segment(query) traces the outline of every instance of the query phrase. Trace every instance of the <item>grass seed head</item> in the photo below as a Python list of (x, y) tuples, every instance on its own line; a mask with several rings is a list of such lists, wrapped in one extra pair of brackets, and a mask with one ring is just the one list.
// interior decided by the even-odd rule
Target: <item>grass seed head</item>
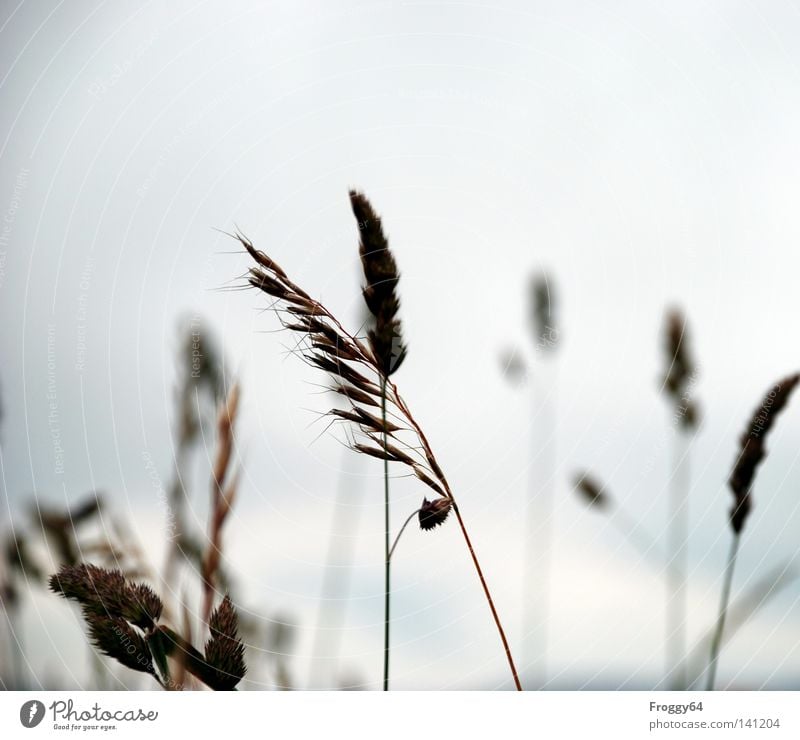
[(667, 311), (664, 334), (664, 344), (666, 368), (662, 380), (662, 389), (672, 399), (679, 414), (681, 426), (686, 429), (694, 429), (699, 421), (699, 413), (696, 402), (691, 398), (693, 380), (697, 370), (694, 360), (689, 350), (686, 316), (678, 309), (674, 308)]
[(558, 342), (558, 329), (556, 317), (557, 309), (553, 280), (543, 273), (532, 276), (530, 283), (530, 300), (531, 322), (537, 349), (544, 351), (554, 350)]
[(791, 395), (800, 380), (800, 374), (794, 374), (778, 382), (765, 396), (761, 404), (754, 413), (745, 432), (740, 439), (740, 451), (729, 479), (729, 485), (734, 497), (734, 503), (730, 513), (730, 523), (736, 535), (741, 532), (752, 507), (751, 490), (757, 469), (767, 454), (765, 445), (766, 439), (778, 416), (788, 402)]
[(125, 620), (117, 617), (107, 617), (94, 614), (90, 614), (86, 618), (91, 643), (103, 654), (116, 660), (126, 667), (139, 671), (155, 675), (152, 657), (144, 637), (138, 632)]
[(575, 490), (589, 506), (604, 509), (609, 505), (610, 501), (605, 489), (605, 485), (599, 483), (587, 472), (575, 477)]
[(362, 291), (365, 302), (374, 318), (374, 324), (368, 331), (370, 345), (384, 375), (388, 377), (398, 369), (404, 360), (407, 350), (402, 337), (401, 323), (397, 315), (399, 311), (399, 298), (397, 292), (399, 272), (383, 230), (381, 220), (364, 194), (351, 190), (350, 195), (351, 206), (359, 228), (360, 236), (359, 248), (366, 284)]
[[(278, 272), (271, 259), (256, 250), (248, 240), (239, 234), (238, 239), (259, 265), (251, 268), (248, 283), (274, 298), (271, 305), (279, 315), (283, 328), (299, 336), (297, 353), (310, 365), (327, 373), (333, 382), (333, 390), (348, 401), (349, 409), (332, 409), (330, 415), (349, 423), (352, 434), (347, 443), (350, 448), (360, 453), (406, 465), (423, 482), (441, 496), (449, 496), (449, 485), (421, 428), (387, 374), (398, 367), (398, 355), (390, 360), (380, 349), (379, 336), (368, 333), (370, 340), (367, 344), (345, 329), (339, 320), (321, 303), (313, 299), (282, 271)], [(370, 230), (365, 237), (362, 226), (362, 248), (367, 279), (390, 275), (388, 282), (379, 280), (380, 286), (396, 284), (396, 268), (389, 254), (390, 266), (386, 268), (384, 250), (382, 259), (373, 260), (374, 249), (366, 249), (364, 244), (381, 245), (381, 231)], [(388, 303), (391, 315), (389, 322), (394, 322), (397, 305), (391, 294), (383, 294), (370, 283), (365, 293), (368, 304), (376, 309), (383, 303)], [(365, 198), (353, 192), (351, 201), (360, 224), (377, 219)], [(387, 405), (387, 420), (385, 424), (373, 411), (385, 401)], [(383, 431), (392, 437), (392, 444), (383, 445)], [(376, 320), (387, 315), (379, 313)], [(381, 392), (385, 383), (386, 393)]]
[(51, 576), (49, 580), (50, 590), (80, 604), (86, 616), (96, 616), (123, 619), (143, 630), (152, 629), (162, 613), (163, 607), (161, 600), (149, 587), (143, 584), (130, 584), (119, 570), (108, 570), (89, 564), (82, 564), (77, 566), (62, 566), (58, 573)]
[(205, 646), (205, 661), (213, 668), (212, 687), (216, 690), (232, 690), (246, 673), (246, 667), (244, 659), (244, 646), (238, 635), (238, 616), (231, 601), (230, 597), (226, 595), (220, 605), (212, 613), (209, 623), (211, 635)]
[(449, 498), (437, 498), (430, 501), (425, 497), (419, 511), (419, 523), (421, 529), (427, 531), (443, 524), (446, 520), (452, 508), (452, 500)]

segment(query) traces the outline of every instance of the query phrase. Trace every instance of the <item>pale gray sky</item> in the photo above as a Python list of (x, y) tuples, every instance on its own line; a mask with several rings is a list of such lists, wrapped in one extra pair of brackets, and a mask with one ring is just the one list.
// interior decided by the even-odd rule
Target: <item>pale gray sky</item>
[[(599, 518), (570, 499), (566, 481), (574, 468), (593, 468), (651, 532), (663, 530), (670, 456), (667, 404), (658, 394), (663, 309), (676, 303), (686, 308), (701, 374), (697, 389), (705, 420), (692, 448), (691, 636), (700, 634), (714, 614), (728, 542), (726, 480), (745, 421), (771, 383), (800, 366), (796, 337), (800, 170), (800, 13), (793, 4), (736, 2), (338, 2), (5, 3), (0, 16), (0, 284), (3, 405), (2, 474), (5, 520), (19, 516), (31, 492), (56, 503), (100, 487), (133, 519), (143, 540), (158, 554), (164, 516), (142, 454), (150, 454), (165, 482), (170, 476), (170, 427), (178, 317), (199, 312), (217, 331), (245, 393), (241, 437), (245, 478), (227, 534), (228, 555), (250, 607), (267, 614), (290, 614), (301, 626), (296, 666), (304, 682), (343, 448), (312, 421), (327, 402), (311, 384), (322, 379), (290, 357), (261, 296), (223, 290), (248, 267), (229, 239), (214, 230), (238, 227), (350, 323), (360, 314), (355, 226), (347, 202), (347, 187), (363, 188), (382, 215), (402, 272), (402, 316), (411, 353), (396, 378), (448, 471), (516, 645), (521, 642), (522, 517), (529, 466), (541, 476), (530, 429), (538, 423), (527, 392), (511, 389), (499, 374), (498, 354), (509, 345), (531, 349), (526, 322), (526, 278), (534, 268), (550, 269), (558, 287), (564, 336), (557, 358), (557, 450), (553, 615), (550, 663), (554, 686), (652, 686), (660, 677), (663, 591), (658, 567), (644, 562)], [(457, 530), (450, 524), (440, 532), (408, 534), (396, 564), (394, 683), (399, 689), (508, 686), (501, 650)], [(756, 506), (744, 539), (735, 590), (796, 552), (800, 529), (799, 400), (780, 419), (754, 493)], [(377, 682), (380, 668), (382, 590), (380, 463), (349, 461), (351, 475), (367, 476), (343, 661), (360, 680)], [(748, 687), (800, 687), (800, 586), (795, 584), (729, 645), (720, 666), (720, 681)], [(44, 649), (33, 670), (58, 669), (66, 607), (40, 595), (26, 628)], [(425, 492), (404, 479), (393, 487), (397, 524)], [(197, 522), (204, 522), (207, 493), (199, 484)]]

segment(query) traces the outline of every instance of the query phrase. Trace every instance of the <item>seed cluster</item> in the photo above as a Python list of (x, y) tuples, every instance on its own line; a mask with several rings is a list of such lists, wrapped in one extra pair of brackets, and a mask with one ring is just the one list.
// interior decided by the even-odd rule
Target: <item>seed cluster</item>
[(575, 482), (575, 489), (584, 499), (589, 506), (600, 508), (605, 508), (609, 505), (610, 501), (605, 489), (605, 485), (601, 484), (588, 473), (584, 473), (576, 477)]
[(696, 370), (695, 364), (688, 348), (686, 317), (677, 309), (672, 309), (667, 314), (664, 338), (666, 368), (662, 382), (664, 391), (674, 402), (678, 421), (682, 427), (688, 430), (696, 427), (699, 421), (699, 412), (696, 402), (691, 396)]
[[(328, 413), (333, 419), (347, 422), (354, 436), (348, 440), (349, 446), (357, 452), (404, 465), (439, 497), (452, 499), (448, 483), (424, 434), (389, 376), (397, 369), (405, 356), (406, 350), (400, 338), (400, 323), (396, 316), (399, 302), (395, 294), (398, 274), (378, 218), (363, 194), (351, 192), (351, 204), (361, 229), (361, 254), (367, 282), (363, 295), (376, 322), (366, 341), (348, 332), (330, 311), (296, 284), (275, 261), (239, 233), (235, 236), (257, 264), (249, 269), (248, 283), (275, 299), (272, 307), (279, 313), (284, 328), (299, 335), (302, 340), (298, 352), (308, 364), (328, 373), (333, 380), (332, 390), (348, 401), (346, 409), (333, 409)], [(385, 424), (375, 411), (381, 406), (381, 384), (386, 383), (387, 420)], [(388, 440), (384, 446), (384, 432)]]
[(746, 430), (740, 439), (740, 451), (729, 479), (729, 486), (734, 496), (734, 504), (730, 513), (730, 522), (735, 534), (740, 533), (752, 508), (751, 490), (756, 471), (767, 453), (765, 441), (777, 417), (786, 405), (793, 391), (800, 380), (800, 372), (779, 381), (766, 395), (760, 406), (756, 409)]
[(400, 303), (396, 288), (399, 280), (399, 271), (384, 234), (381, 220), (366, 197), (357, 191), (349, 191), (351, 206), (360, 230), (359, 252), (366, 281), (362, 292), (367, 306), (374, 319), (374, 325), (368, 332), (368, 338), (374, 356), (384, 376), (388, 377), (398, 369), (406, 356), (407, 350), (402, 337), (400, 320), (397, 316)]
[(238, 636), (238, 617), (228, 595), (212, 614), (209, 623), (211, 635), (203, 655), (167, 626), (159, 624), (163, 606), (159, 597), (147, 585), (130, 583), (120, 571), (101, 568), (90, 563), (76, 566), (64, 566), (49, 579), (51, 591), (80, 604), (91, 642), (98, 650), (129, 668), (150, 674), (163, 685), (169, 685), (167, 657), (179, 656), (188, 671), (215, 690), (233, 690), (245, 673), (244, 647)]

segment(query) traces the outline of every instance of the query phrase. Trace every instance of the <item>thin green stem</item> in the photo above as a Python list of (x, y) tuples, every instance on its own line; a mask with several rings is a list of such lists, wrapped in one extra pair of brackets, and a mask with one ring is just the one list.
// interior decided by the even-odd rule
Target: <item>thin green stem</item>
[(384, 460), (384, 491), (385, 513), (385, 578), (384, 601), (384, 654), (383, 677), (383, 690), (388, 692), (389, 681), (390, 635), (390, 571), (391, 557), (389, 489), (388, 455), (386, 425), (387, 418), (386, 403), (386, 377), (381, 377), (381, 409), (383, 430)]
[(402, 526), (397, 535), (389, 551), (389, 560), (393, 555), (394, 551), (398, 544), (401, 537), (408, 525), (414, 517), (418, 515), (421, 509), (417, 509), (408, 517)]
[(716, 629), (712, 642), (707, 685), (707, 691), (713, 691), (718, 660), (728, 608), (734, 571), (740, 542), (740, 534), (736, 533), (733, 538), (727, 564)]

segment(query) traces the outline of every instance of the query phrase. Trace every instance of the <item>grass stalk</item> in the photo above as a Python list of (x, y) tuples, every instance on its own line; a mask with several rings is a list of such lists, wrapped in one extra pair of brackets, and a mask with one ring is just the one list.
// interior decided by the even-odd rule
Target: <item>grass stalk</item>
[[(547, 381), (534, 391), (531, 459), (542, 458), (537, 470), (530, 465), (528, 479), (529, 489), (526, 504), (526, 557), (523, 593), (523, 622), (526, 628), (533, 626), (526, 639), (526, 674), (535, 687), (545, 688), (548, 676), (548, 653), (553, 552), (555, 497), (554, 493), (556, 461), (555, 435), (556, 423), (556, 405), (554, 401), (556, 370), (553, 358), (546, 368), (540, 364)], [(541, 400), (537, 401), (537, 389), (541, 394)]]
[[(8, 641), (10, 654), (11, 674), (10, 689), (18, 691), (26, 688), (23, 678), (25, 657), (25, 653), (23, 649), (19, 627), (19, 620), (15, 618), (19, 614), (12, 615), (8, 609), (4, 605), (3, 610), (5, 614), (8, 628)], [(18, 613), (17, 609), (13, 607), (13, 611)]]
[(384, 452), (387, 453), (384, 457), (384, 510), (385, 558), (384, 597), (384, 637), (383, 690), (388, 692), (389, 684), (390, 632), (391, 582), (391, 553), (390, 514), (388, 456), (388, 442), (386, 428), (387, 417), (386, 408), (386, 379), (382, 376), (380, 385), (381, 401), (381, 415), (383, 427), (382, 437)]
[(722, 641), (729, 602), (734, 571), (741, 537), (739, 532), (733, 537), (727, 563), (717, 622), (711, 646), (707, 685), (706, 690), (713, 691), (716, 675), (718, 659)]
[(529, 467), (529, 489), (526, 508), (526, 551), (523, 594), (523, 625), (534, 625), (524, 642), (526, 667), (535, 686), (545, 688), (547, 679), (553, 557), (555, 486), (557, 463), (557, 405), (555, 399), (557, 380), (556, 350), (559, 336), (555, 287), (551, 276), (541, 273), (533, 276), (529, 284), (530, 318), (535, 344), (535, 370), (532, 379), (544, 378), (543, 382), (531, 384), (533, 396), (531, 440), (532, 444), (531, 459), (541, 459), (537, 472), (533, 465)]
[[(523, 691), (511, 650), (490, 591), (458, 506), (448, 483), (437, 463), (436, 463), (432, 467), (436, 468), (446, 496), (450, 501), (480, 582), (494, 621), (498, 631), (512, 676), (517, 691)], [(411, 414), (410, 410), (398, 392), (396, 386), (390, 381), (395, 402), (415, 431), (431, 461), (436, 462), (427, 439), (422, 429)]]
[(473, 546), (470, 539), (459, 509), (454, 500), (452, 506), (479, 579), (482, 587), (494, 621), (498, 631), (512, 675), (516, 690), (523, 691), (507, 638), (494, 603), (492, 596)]
[[(326, 688), (335, 686), (342, 639), (342, 630), (352, 574), (355, 542), (361, 514), (360, 506), (363, 495), (360, 477), (351, 481), (344, 470), (345, 461), (343, 457), (343, 469), (339, 476), (323, 576), (312, 655), (309, 668), (309, 684), (321, 681)], [(348, 457), (350, 451), (344, 450)]]
[(779, 415), (787, 405), (794, 390), (800, 382), (800, 373), (794, 373), (777, 382), (767, 393), (751, 418), (745, 431), (740, 439), (740, 450), (728, 481), (734, 500), (729, 516), (729, 523), (733, 532), (733, 540), (726, 568), (717, 627), (712, 642), (707, 686), (708, 690), (713, 690), (719, 653), (722, 642), (734, 570), (740, 542), (741, 534), (752, 509), (752, 496), (751, 491), (757, 471), (767, 454), (765, 442)]
[(408, 525), (414, 518), (420, 514), (421, 509), (417, 509), (409, 515), (400, 529), (389, 551), (389, 560), (393, 555), (395, 550), (404, 532)]
[[(767, 574), (751, 585), (735, 599), (731, 600), (727, 610), (724, 632), (721, 636), (719, 650), (735, 636), (742, 628), (777, 596), (800, 579), (800, 570), (795, 565), (795, 557), (774, 567)], [(716, 631), (716, 619), (703, 636), (697, 640), (696, 644), (686, 658), (687, 686), (689, 690), (697, 690), (707, 671), (710, 647)]]
[(670, 502), (671, 508), (668, 531), (669, 545), (669, 558), (667, 571), (668, 593), (666, 608), (666, 620), (667, 630), (666, 643), (667, 673), (670, 690), (686, 690), (686, 679), (684, 665), (686, 653), (687, 585), (688, 559), (687, 544), (689, 527), (688, 516), (688, 481), (686, 451), (683, 434), (677, 433), (674, 440), (674, 456), (673, 473), (671, 481)]
[(667, 587), (665, 656), (666, 660), (666, 679), (670, 689), (683, 690), (687, 687), (685, 674), (688, 564), (687, 556), (689, 485), (687, 468), (688, 432), (696, 428), (699, 420), (699, 410), (693, 398), (697, 369), (689, 346), (686, 315), (679, 309), (674, 307), (666, 313), (664, 335), (665, 369), (660, 388), (670, 400), (673, 424), (677, 425), (674, 438), (674, 463), (670, 480), (669, 511), (667, 530), (668, 550), (666, 572)]
[(222, 532), (235, 498), (238, 485), (238, 475), (232, 474), (235, 433), (235, 426), (239, 403), (239, 385), (234, 383), (227, 398), (220, 405), (217, 424), (218, 430), (217, 451), (212, 473), (211, 500), (207, 545), (201, 561), (201, 577), (203, 593), (202, 621), (207, 624), (211, 614), (222, 559)]

